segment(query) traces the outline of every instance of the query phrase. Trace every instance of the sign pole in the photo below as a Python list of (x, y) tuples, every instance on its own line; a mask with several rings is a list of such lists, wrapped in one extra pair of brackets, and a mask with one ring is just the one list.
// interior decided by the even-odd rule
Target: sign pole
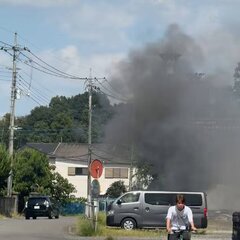
[(92, 192), (91, 196), (96, 199), (93, 202), (93, 219), (94, 231), (98, 230), (97, 229), (98, 210), (99, 205), (98, 198), (98, 197), (100, 193), (100, 185), (98, 180), (101, 176), (103, 171), (103, 165), (101, 161), (97, 159), (94, 160), (92, 160), (90, 166), (90, 171), (91, 175), (94, 179), (92, 182)]

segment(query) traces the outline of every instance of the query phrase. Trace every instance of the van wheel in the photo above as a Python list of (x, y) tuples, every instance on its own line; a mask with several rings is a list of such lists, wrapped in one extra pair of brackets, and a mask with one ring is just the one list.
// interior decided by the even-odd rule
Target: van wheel
[(130, 230), (135, 229), (137, 225), (136, 226), (136, 221), (134, 219), (130, 218), (125, 218), (121, 223), (121, 227), (125, 229), (126, 230)]

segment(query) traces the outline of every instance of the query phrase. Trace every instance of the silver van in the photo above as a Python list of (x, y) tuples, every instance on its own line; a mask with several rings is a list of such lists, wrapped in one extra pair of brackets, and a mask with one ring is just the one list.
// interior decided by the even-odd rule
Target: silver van
[(107, 215), (106, 222), (107, 226), (120, 226), (125, 229), (128, 230), (136, 228), (162, 228), (166, 227), (166, 217), (169, 206), (175, 205), (176, 194), (181, 194), (185, 195), (186, 205), (192, 209), (195, 226), (198, 228), (206, 228), (208, 220), (207, 219), (207, 204), (206, 193), (202, 192), (183, 192), (161, 191), (132, 191), (124, 194), (118, 198), (107, 207)]

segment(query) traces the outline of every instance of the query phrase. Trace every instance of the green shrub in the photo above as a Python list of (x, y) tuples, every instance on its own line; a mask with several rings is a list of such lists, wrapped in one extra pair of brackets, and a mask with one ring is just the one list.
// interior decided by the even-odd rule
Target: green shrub
[(93, 226), (92, 221), (82, 216), (81, 215), (79, 222), (79, 223), (77, 227), (77, 233), (82, 236), (93, 236), (94, 234), (94, 230)]
[(103, 212), (99, 212), (97, 219), (98, 223), (98, 225), (102, 226), (106, 226), (106, 214)]
[(165, 229), (161, 230), (157, 229), (138, 229), (130, 231), (127, 231), (123, 229), (114, 227), (107, 227), (106, 224), (106, 214), (103, 212), (99, 212), (97, 219), (97, 225), (96, 232), (94, 228), (92, 219), (87, 219), (86, 217), (82, 216), (80, 217), (78, 222), (77, 225), (77, 234), (81, 236), (102, 236), (106, 237), (105, 240), (113, 240), (115, 239), (111, 236), (118, 237), (155, 237), (166, 236), (166, 231)]

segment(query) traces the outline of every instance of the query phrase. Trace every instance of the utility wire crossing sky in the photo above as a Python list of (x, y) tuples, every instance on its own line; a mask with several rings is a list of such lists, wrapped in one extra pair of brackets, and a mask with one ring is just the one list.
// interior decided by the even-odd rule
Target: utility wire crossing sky
[[(82, 78), (88, 78), (91, 70), (92, 77), (99, 79), (98, 87), (107, 94), (107, 87), (109, 97), (117, 97), (121, 99), (126, 97), (118, 94), (110, 86), (113, 75), (117, 74), (119, 61), (125, 60), (130, 53), (151, 43), (159, 41), (164, 34), (169, 24), (177, 23), (184, 31), (196, 41), (197, 45), (202, 48), (204, 63), (200, 63), (196, 72), (206, 72), (208, 76), (217, 71), (221, 71), (222, 78), (218, 81), (231, 86), (233, 80), (232, 76), (236, 64), (239, 60), (240, 42), (238, 10), (240, 6), (240, 2), (236, 0), (189, 1), (185, 0), (118, 0), (114, 1), (100, 0), (44, 0), (40, 1), (20, 0), (0, 0), (0, 12), (1, 16), (0, 31), (0, 47), (14, 46), (14, 32), (18, 33), (18, 47), (25, 47), (31, 51), (21, 51), (18, 57), (17, 68), (18, 77), (17, 81), (18, 87), (21, 91), (21, 98), (16, 101), (16, 116), (26, 115), (35, 107), (41, 105), (48, 105), (52, 97), (57, 95), (72, 96), (82, 93), (86, 90), (84, 81), (77, 81), (69, 76), (76, 76)], [(12, 55), (11, 51), (0, 51), (0, 117), (9, 112), (10, 106)], [(108, 79), (99, 81), (104, 78)]]

